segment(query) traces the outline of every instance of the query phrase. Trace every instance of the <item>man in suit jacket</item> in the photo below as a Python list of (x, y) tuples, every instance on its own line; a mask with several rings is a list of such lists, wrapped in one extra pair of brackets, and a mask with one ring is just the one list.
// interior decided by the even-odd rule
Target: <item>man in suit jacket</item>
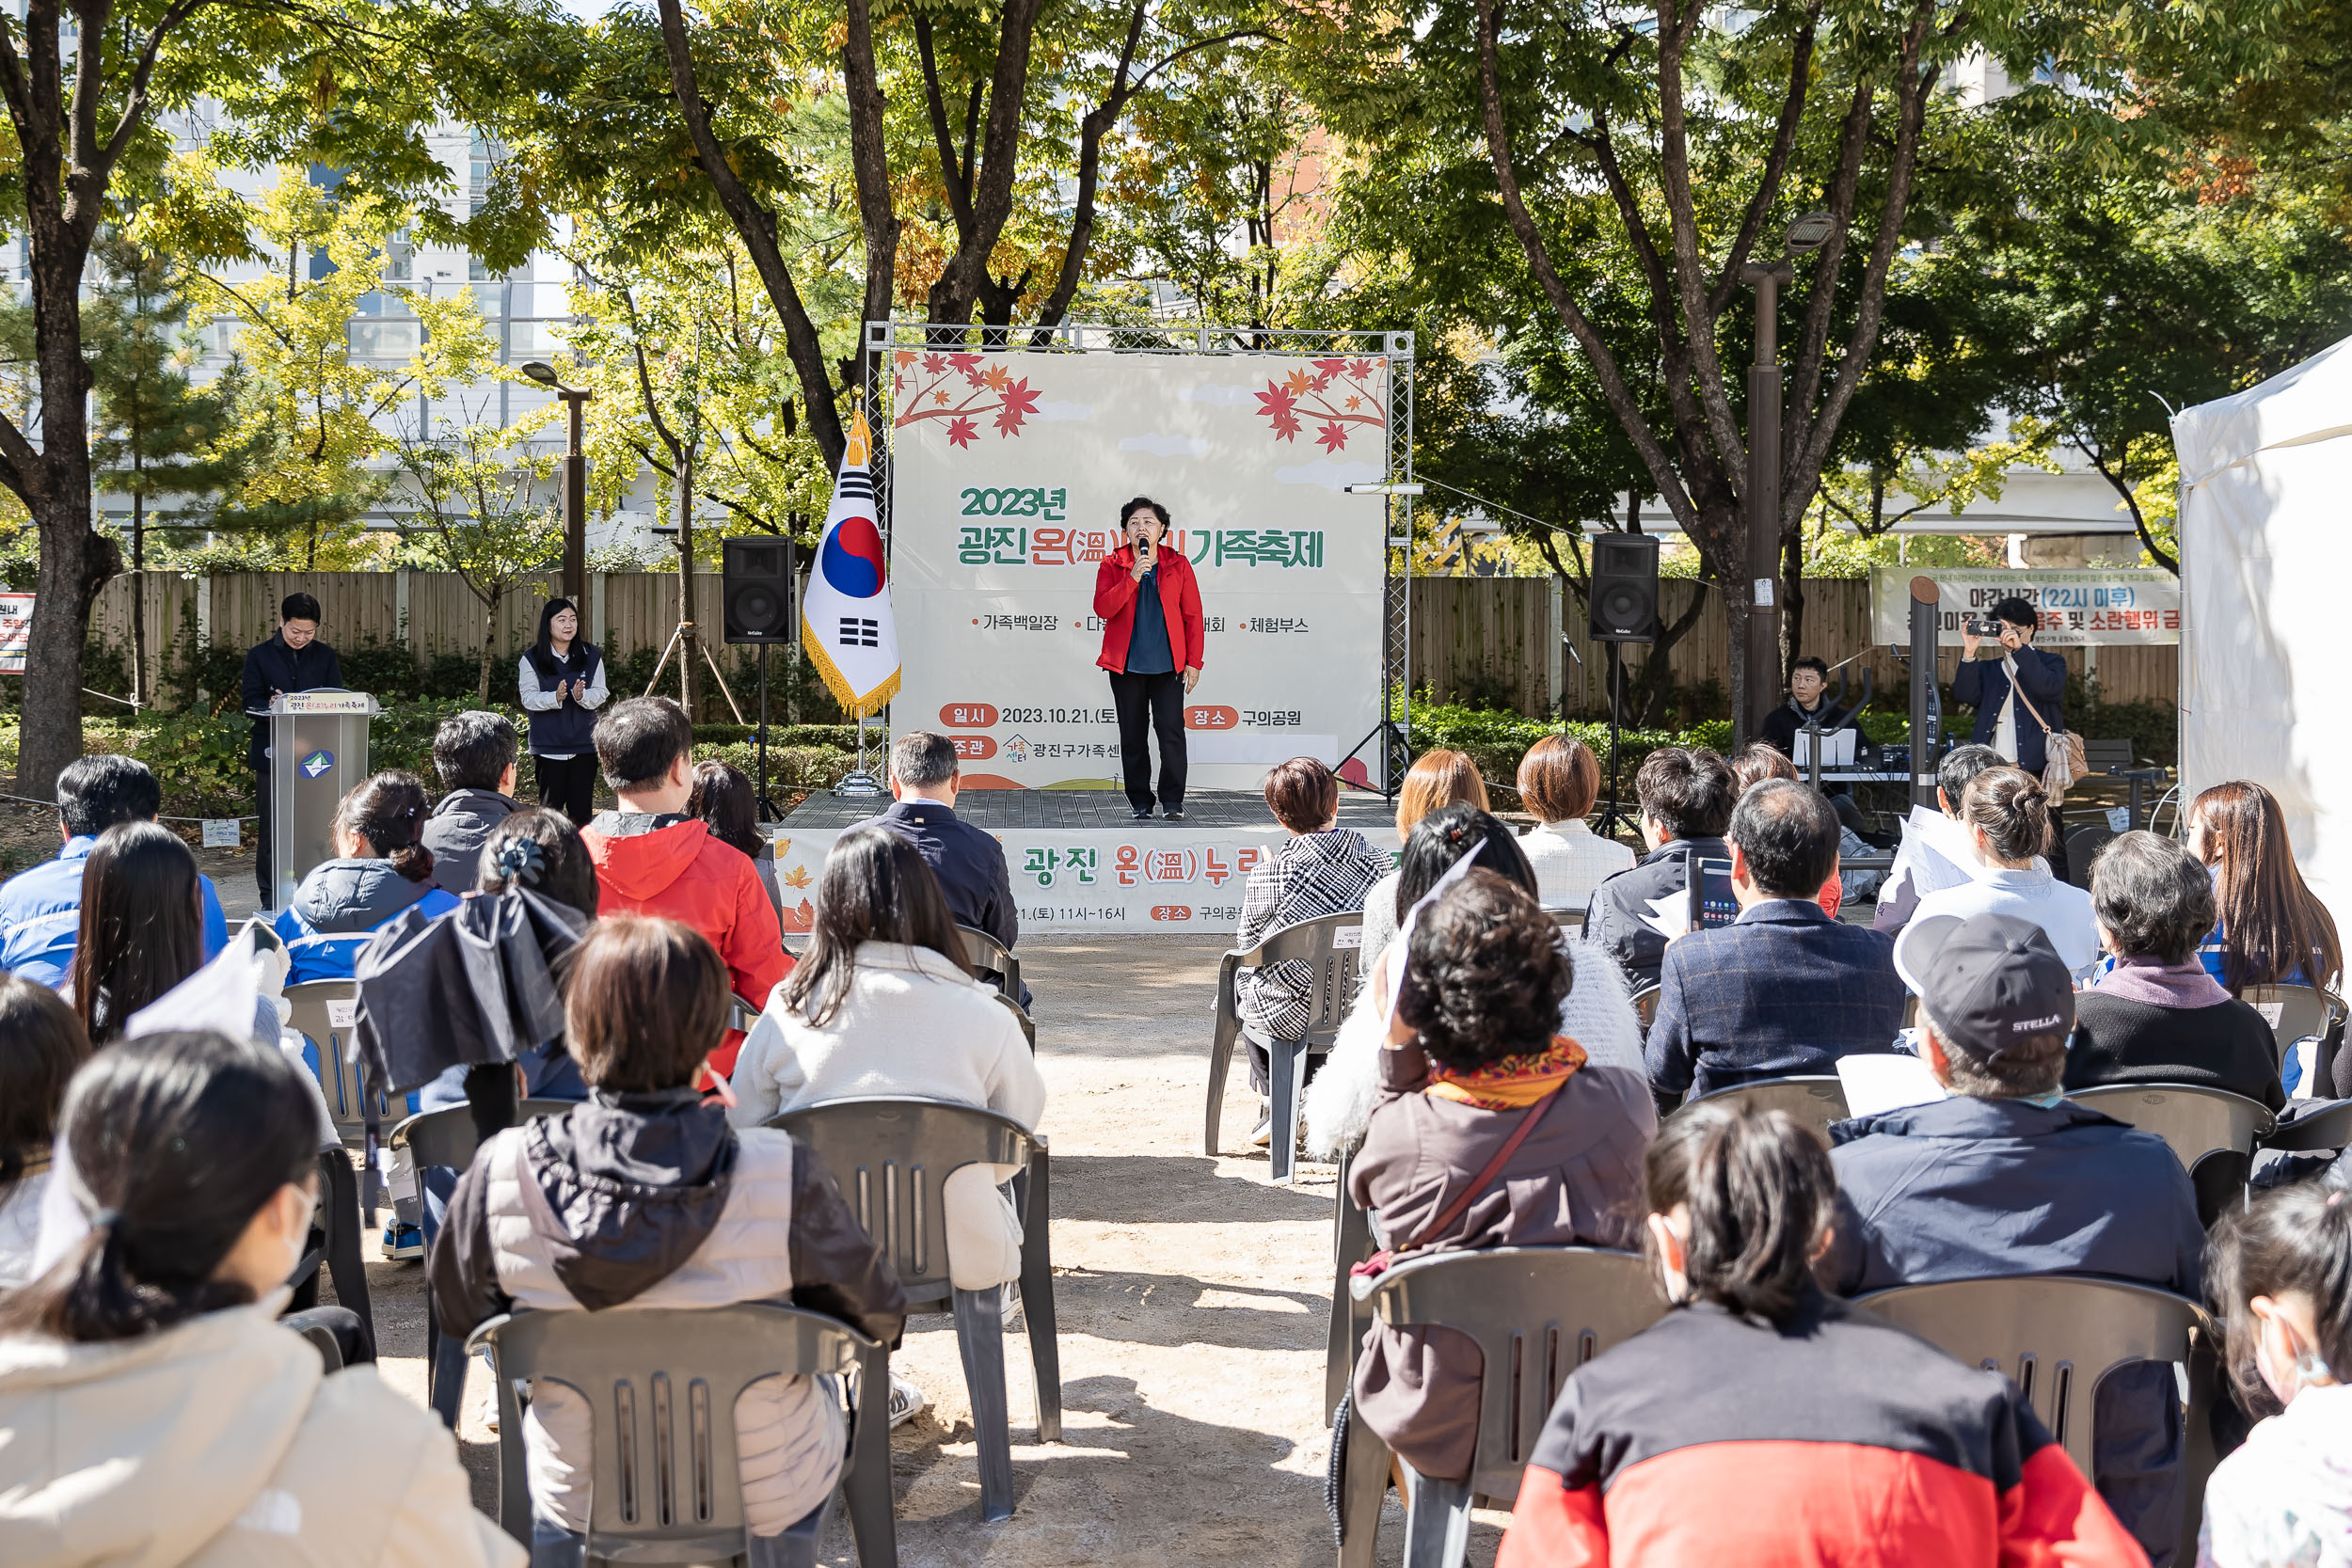
[[(952, 740), (933, 732), (913, 731), (901, 734), (892, 747), (889, 773), (895, 802), (876, 820), (912, 842), (938, 879), (956, 923), (989, 934), (1009, 951), (1019, 940), (1019, 919), (1003, 847), (992, 833), (959, 819), (953, 808), (960, 790), (959, 764)], [(1022, 1003), (1026, 1009), (1032, 994), (1025, 983)]]
[(1890, 1050), (1901, 1025), (1905, 989), (1893, 965), (1893, 939), (1867, 927), (1840, 924), (1814, 903), (1814, 894), (1837, 867), (1838, 822), (1833, 808), (1820, 793), (1791, 780), (1768, 780), (1751, 788), (1738, 802), (1729, 829), (1733, 891), (1742, 910), (1733, 925), (1679, 936), (1666, 949), (1660, 974), (1661, 997), (1645, 1050), (1649, 1075), (1662, 1100), (1688, 1090), (1694, 1095), (1753, 1080), (1831, 1072), (1841, 1055)]

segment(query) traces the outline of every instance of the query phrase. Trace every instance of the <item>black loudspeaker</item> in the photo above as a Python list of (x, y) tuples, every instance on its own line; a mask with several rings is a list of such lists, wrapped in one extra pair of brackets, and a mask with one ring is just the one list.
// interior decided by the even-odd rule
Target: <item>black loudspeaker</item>
[(730, 644), (789, 644), (799, 640), (790, 611), (792, 584), (787, 546), (783, 538), (729, 537), (723, 541), (723, 641)]
[(1659, 578), (1659, 541), (1652, 535), (1607, 531), (1592, 536), (1593, 548), (1589, 610), (1589, 636), (1596, 641), (1647, 644), (1655, 640), (1658, 626)]

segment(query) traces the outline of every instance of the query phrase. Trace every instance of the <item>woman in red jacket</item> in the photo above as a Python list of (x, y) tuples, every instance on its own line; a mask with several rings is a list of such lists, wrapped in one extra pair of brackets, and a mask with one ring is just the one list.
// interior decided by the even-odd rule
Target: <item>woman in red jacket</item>
[(1168, 820), (1183, 821), (1186, 767), (1182, 704), (1197, 684), (1203, 657), (1203, 622), (1197, 578), (1181, 550), (1161, 548), (1170, 524), (1166, 508), (1140, 496), (1121, 509), (1125, 543), (1099, 566), (1093, 609), (1104, 624), (1103, 650), (1097, 663), (1108, 672), (1120, 730), (1124, 788), (1136, 821), (1150, 819), (1154, 802), (1147, 732), (1156, 731), (1162, 758), (1155, 799)]

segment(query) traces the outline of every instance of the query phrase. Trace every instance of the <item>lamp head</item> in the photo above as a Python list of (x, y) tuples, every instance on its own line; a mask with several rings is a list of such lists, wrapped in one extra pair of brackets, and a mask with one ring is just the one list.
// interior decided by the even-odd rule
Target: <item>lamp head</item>
[(1787, 254), (1795, 256), (1806, 254), (1822, 247), (1836, 232), (1838, 227), (1837, 220), (1828, 212), (1816, 211), (1802, 214), (1791, 222), (1784, 236)]
[(560, 386), (560, 380), (553, 367), (543, 361), (534, 360), (524, 363), (520, 368), (525, 375), (536, 382), (553, 388)]

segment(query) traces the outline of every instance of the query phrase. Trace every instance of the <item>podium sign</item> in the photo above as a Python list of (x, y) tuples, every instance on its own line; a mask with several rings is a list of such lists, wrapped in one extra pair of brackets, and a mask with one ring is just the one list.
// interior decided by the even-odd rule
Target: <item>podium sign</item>
[(275, 696), (267, 708), (252, 714), (267, 720), (272, 803), (264, 831), (271, 834), (271, 862), (276, 880), (270, 907), (283, 911), (307, 872), (334, 856), (332, 822), (342, 796), (369, 777), (369, 719), (382, 710), (374, 698), (363, 692), (315, 690)]

